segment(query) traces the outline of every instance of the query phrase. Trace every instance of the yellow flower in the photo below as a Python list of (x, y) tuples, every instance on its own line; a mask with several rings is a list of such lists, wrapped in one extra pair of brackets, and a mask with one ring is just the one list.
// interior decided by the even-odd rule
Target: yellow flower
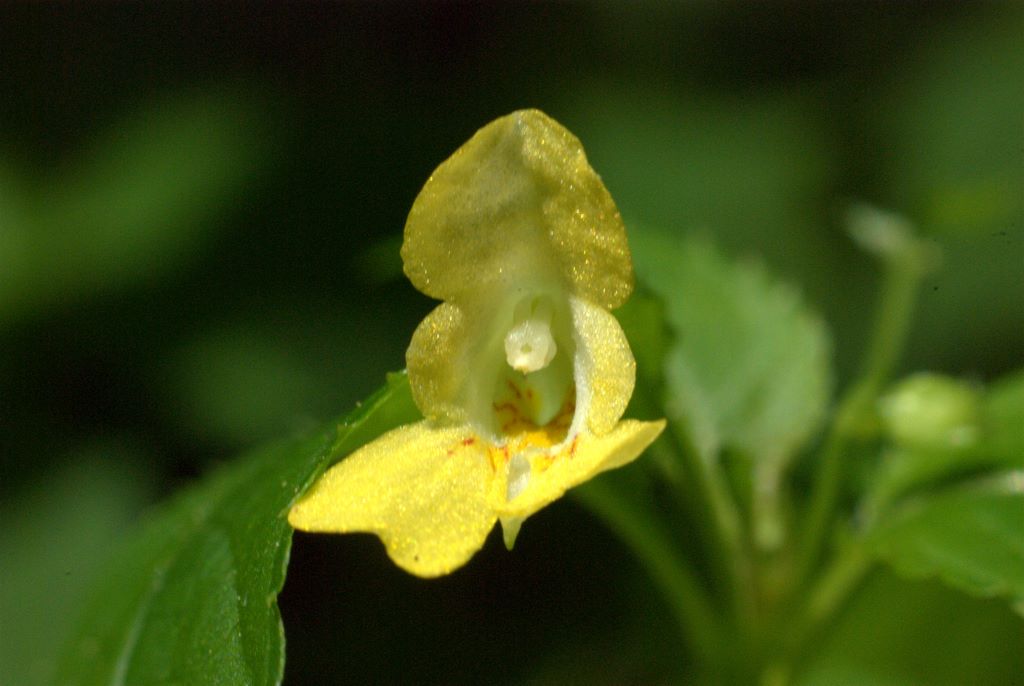
[(289, 522), (297, 529), (320, 532), (372, 532), (380, 537), (397, 566), (427, 578), (446, 574), (463, 565), (482, 545), (497, 520), (502, 523), (506, 545), (511, 548), (523, 520), (595, 474), (633, 461), (662, 431), (665, 422), (620, 421), (635, 385), (635, 362), (621, 327), (608, 311), (624, 303), (632, 289), (632, 264), (621, 218), (606, 188), (587, 161), (579, 140), (539, 110), (522, 110), (500, 118), (481, 129), (434, 172), (414, 202), (405, 229), (402, 253), (406, 275), (421, 292), (443, 301), (416, 329), (406, 355), (412, 395), (425, 420), (387, 432), (330, 469), (289, 513)]

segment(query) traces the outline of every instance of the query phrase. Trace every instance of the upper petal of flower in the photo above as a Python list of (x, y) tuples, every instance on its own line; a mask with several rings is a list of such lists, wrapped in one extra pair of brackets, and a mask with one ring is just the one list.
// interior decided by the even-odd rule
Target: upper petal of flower
[(434, 428), (425, 421), (398, 428), (369, 443), (327, 471), (304, 498), (292, 507), (288, 518), (292, 526), (303, 531), (336, 533), (367, 532), (379, 535), (394, 563), (413, 574), (427, 578), (446, 574), (463, 565), (481, 547), (497, 519), (489, 500), (493, 474), (486, 449), (467, 427)]
[(539, 110), (521, 110), (489, 123), (436, 169), (414, 202), (406, 223), (402, 255), (406, 274), (419, 290), (438, 299), (459, 301), (486, 292), (516, 290), (525, 283), (544, 288), (564, 288), (609, 310), (625, 302), (632, 288), (632, 263), (621, 217), (601, 179), (590, 166), (578, 138)]

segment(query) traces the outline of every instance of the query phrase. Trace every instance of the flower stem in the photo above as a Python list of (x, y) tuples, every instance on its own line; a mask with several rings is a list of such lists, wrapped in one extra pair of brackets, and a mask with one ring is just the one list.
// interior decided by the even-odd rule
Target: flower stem
[[(795, 572), (795, 587), (799, 588), (818, 562), (834, 517), (844, 473), (844, 459), (850, 441), (872, 415), (877, 397), (888, 380), (905, 343), (920, 281), (934, 260), (931, 249), (914, 238), (904, 226), (888, 215), (878, 214), (870, 218), (873, 244), (866, 245), (884, 257), (885, 272), (873, 331), (859, 381), (855, 382), (840, 402), (820, 456), (812, 485), (811, 498), (800, 543)], [(880, 235), (886, 240), (876, 241)]]
[(874, 561), (860, 539), (847, 540), (803, 597), (800, 604), (785, 622), (785, 630), (777, 645), (775, 657), (762, 671), (762, 683), (783, 686), (791, 681), (799, 669), (799, 663), (808, 656), (810, 647), (821, 640), (823, 627), (838, 612), (874, 565)]
[(675, 422), (669, 426), (690, 480), (679, 484), (681, 497), (697, 510), (697, 520), (705, 528), (708, 539), (712, 546), (711, 559), (727, 585), (728, 598), (739, 628), (749, 629), (752, 622), (755, 603), (753, 595), (752, 568), (744, 536), (742, 519), (717, 464), (710, 463), (700, 455), (693, 442)]
[(871, 568), (873, 560), (862, 543), (860, 541), (848, 543), (823, 572), (818, 581), (811, 589), (803, 612), (796, 624), (799, 639), (804, 639), (815, 631), (819, 626), (836, 612)]
[(607, 479), (598, 479), (572, 491), (587, 507), (601, 518), (631, 549), (636, 557), (641, 561), (664, 596), (685, 638), (693, 647), (700, 658), (713, 661), (726, 644), (725, 635), (705, 589), (686, 560), (679, 553), (677, 547), (656, 516), (634, 500), (625, 498)]
[[(670, 421), (667, 436), (656, 442), (649, 448), (652, 461), (675, 493), (684, 509), (692, 512), (711, 548), (709, 557), (714, 566), (715, 578), (725, 582), (730, 604), (739, 626), (748, 627), (754, 608), (752, 569), (745, 545), (742, 519), (718, 466), (704, 459), (686, 430), (678, 421)], [(652, 416), (662, 415), (661, 404), (649, 385), (639, 385), (634, 400)]]

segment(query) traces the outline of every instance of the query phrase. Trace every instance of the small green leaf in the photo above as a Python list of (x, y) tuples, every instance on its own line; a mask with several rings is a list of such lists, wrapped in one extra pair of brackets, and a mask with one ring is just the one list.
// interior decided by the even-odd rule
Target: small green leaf
[(666, 413), (681, 435), (686, 435), (705, 462), (718, 463), (724, 454), (731, 456), (733, 485), (742, 502), (750, 502), (756, 544), (765, 550), (781, 545), (786, 529), (782, 475), (804, 442), (817, 430), (825, 414), (830, 391), (829, 342), (824, 324), (810, 312), (793, 289), (772, 279), (758, 263), (726, 261), (707, 241), (683, 240), (650, 232), (634, 231), (632, 244), (638, 276), (664, 299), (668, 324), (676, 338), (665, 361)]
[(986, 395), (983, 410), (983, 420), (986, 440), (992, 452), (1012, 464), (1024, 467), (1024, 368), (995, 383)]
[(1017, 470), (958, 486), (940, 494), (932, 494), (907, 503), (887, 517), (868, 534), (867, 540), (873, 551), (902, 574), (911, 577), (936, 576), (952, 586), (978, 596), (1006, 596), (1018, 603), (1024, 600), (1024, 471)]
[(897, 447), (884, 451), (878, 472), (869, 485), (861, 512), (864, 523), (869, 526), (882, 514), (883, 510), (902, 497), (947, 483), (951, 480), (998, 470), (1024, 468), (1024, 374), (1019, 372), (994, 385), (984, 396), (967, 384), (931, 374), (917, 374), (898, 384), (879, 404), (884, 426)]
[(982, 402), (982, 433), (979, 443), (967, 451), (919, 452), (901, 454), (874, 487), (874, 503), (867, 513), (869, 520), (900, 491), (912, 484), (966, 470), (999, 469), (1005, 470), (934, 494), (926, 494), (892, 508), (866, 533), (870, 547), (902, 573), (914, 576), (937, 576), (951, 586), (981, 596), (1008, 596), (1017, 604), (1024, 602), (1024, 469), (1024, 373), (1019, 372), (994, 384)]
[(705, 459), (715, 460), (723, 448), (738, 450), (781, 470), (807, 438), (818, 428), (826, 409), (830, 390), (829, 343), (824, 324), (808, 310), (795, 291), (771, 278), (759, 265), (747, 262), (729, 263), (707, 242), (674, 238), (651, 232), (635, 231), (632, 236), (638, 276), (664, 298), (667, 319), (677, 338), (667, 360), (666, 379), (669, 395), (666, 408), (672, 419), (686, 426)]
[(285, 519), (290, 506), (324, 469), (364, 442), (417, 416), (404, 374), (390, 376), (387, 386), (341, 424), (307, 439), (276, 445), (233, 462), (158, 510), (111, 563), (60, 666), (57, 682), (66, 684), (183, 683), (279, 684), (284, 662), (283, 630), (275, 598), (283, 585), (292, 531)]

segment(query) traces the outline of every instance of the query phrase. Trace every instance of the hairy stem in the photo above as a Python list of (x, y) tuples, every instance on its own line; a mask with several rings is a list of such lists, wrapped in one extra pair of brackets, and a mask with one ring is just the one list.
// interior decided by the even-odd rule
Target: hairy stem
[(797, 638), (802, 641), (836, 613), (871, 568), (873, 560), (861, 542), (848, 543), (823, 572), (816, 583), (809, 591), (804, 609), (796, 623)]
[[(677, 496), (683, 509), (692, 512), (710, 547), (709, 556), (716, 579), (724, 581), (726, 594), (739, 626), (748, 630), (755, 607), (753, 595), (752, 569), (745, 543), (742, 518), (728, 489), (722, 471), (702, 457), (687, 432), (676, 422), (670, 422), (668, 432), (670, 441), (664, 438), (654, 443), (649, 450), (653, 463)], [(662, 410), (649, 386), (639, 385), (634, 400), (652, 416), (658, 416)]]
[(711, 557), (717, 571), (726, 583), (726, 592), (738, 626), (742, 630), (749, 632), (755, 610), (753, 573), (742, 520), (734, 500), (727, 487), (724, 475), (718, 465), (710, 463), (701, 456), (688, 436), (673, 423), (670, 427), (681, 455), (689, 480), (679, 486), (690, 486), (679, 490), (680, 494), (697, 513), (698, 522), (702, 525), (712, 546)]
[(925, 271), (925, 259), (915, 244), (908, 244), (905, 253), (886, 259), (886, 269), (875, 324), (860, 378), (840, 401), (831, 429), (824, 443), (813, 481), (810, 501), (798, 553), (795, 578), (799, 587), (801, 581), (807, 578), (820, 559), (825, 540), (832, 524), (844, 474), (844, 461), (850, 441), (873, 412), (877, 398), (890, 376), (905, 342), (920, 281)]
[(846, 542), (818, 577), (816, 583), (801, 597), (799, 606), (785, 621), (785, 629), (777, 643), (773, 658), (761, 673), (761, 685), (783, 686), (791, 682), (795, 674), (799, 673), (801, 661), (808, 657), (811, 647), (821, 641), (827, 623), (833, 619), (873, 567), (874, 561), (860, 539), (854, 539)]

